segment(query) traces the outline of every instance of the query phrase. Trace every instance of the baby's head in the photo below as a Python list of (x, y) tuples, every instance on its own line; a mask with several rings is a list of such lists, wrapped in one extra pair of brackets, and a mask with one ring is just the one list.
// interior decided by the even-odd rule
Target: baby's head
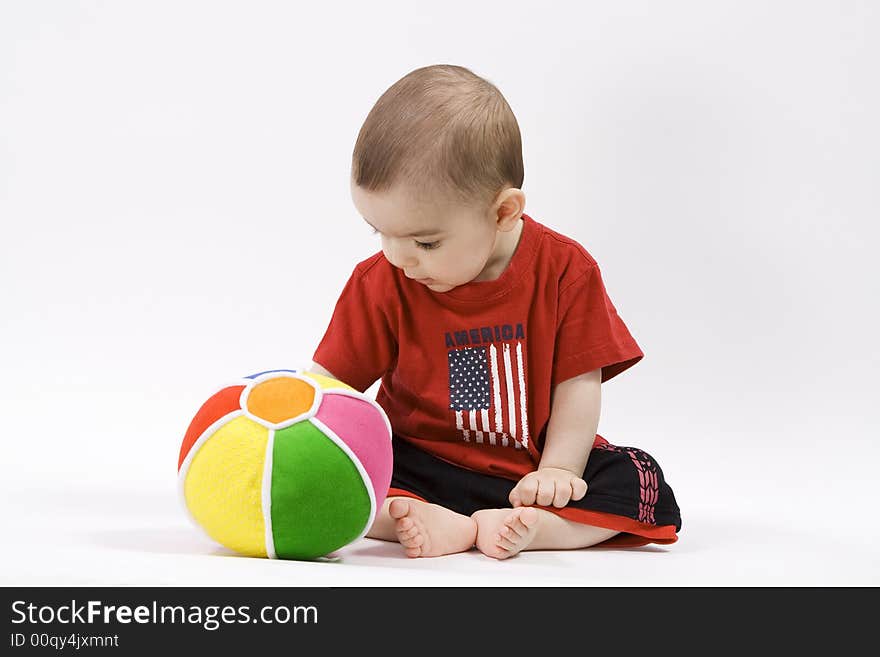
[(496, 279), (512, 254), (524, 206), (522, 147), (518, 123), (505, 99), (494, 85), (461, 66), (437, 65), (416, 69), (391, 86), (377, 101), (362, 126), (352, 155), (351, 196), (360, 214), (381, 236), (383, 253), (390, 263), (436, 292), (444, 292), (471, 281)]

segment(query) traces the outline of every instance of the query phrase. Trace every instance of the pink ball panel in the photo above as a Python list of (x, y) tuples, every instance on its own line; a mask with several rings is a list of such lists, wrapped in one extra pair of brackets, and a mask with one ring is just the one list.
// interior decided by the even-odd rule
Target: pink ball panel
[(381, 505), (387, 494), (391, 479), (393, 462), (391, 439), (383, 417), (378, 410), (366, 401), (340, 394), (334, 394), (325, 390), (321, 404), (315, 417), (335, 432), (357, 456), (372, 479), (377, 505)]

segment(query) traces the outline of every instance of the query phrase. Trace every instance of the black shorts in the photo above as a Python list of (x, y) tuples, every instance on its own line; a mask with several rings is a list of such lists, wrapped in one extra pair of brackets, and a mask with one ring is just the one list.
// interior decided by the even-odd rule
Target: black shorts
[[(581, 500), (573, 501), (561, 509), (550, 506), (541, 508), (576, 522), (616, 530), (621, 533), (601, 544), (635, 546), (651, 543), (667, 544), (675, 542), (681, 527), (680, 513), (672, 490), (666, 482), (661, 469), (653, 457), (638, 448), (610, 445), (602, 439), (593, 449), (582, 477), (588, 483), (588, 491)], [(477, 510), (495, 508), (511, 508), (508, 496), (517, 482), (504, 478), (480, 473), (457, 466), (436, 457), (395, 435), (392, 440), (394, 459), (392, 480), (388, 496), (408, 496), (439, 505), (461, 514), (469, 516)]]

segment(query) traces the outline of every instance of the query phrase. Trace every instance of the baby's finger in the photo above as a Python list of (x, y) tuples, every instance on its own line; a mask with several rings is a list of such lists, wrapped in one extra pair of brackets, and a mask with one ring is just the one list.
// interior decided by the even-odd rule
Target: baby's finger
[(588, 487), (585, 481), (581, 478), (574, 478), (571, 482), (571, 486), (572, 494), (571, 499), (575, 501), (583, 498), (586, 494)]
[(571, 494), (571, 487), (559, 482), (555, 488), (555, 494), (553, 500), (553, 506), (557, 508), (563, 508), (569, 501)]
[(538, 481), (533, 477), (527, 477), (519, 482), (515, 488), (519, 490), (519, 495), (522, 505), (526, 506), (534, 504), (535, 502), (538, 490)]
[(536, 498), (537, 504), (541, 506), (549, 506), (552, 504), (555, 494), (555, 482), (551, 479), (545, 479), (539, 483)]
[(520, 496), (516, 487), (515, 486), (509, 495), (509, 500), (511, 504), (514, 508), (522, 505), (522, 502)]

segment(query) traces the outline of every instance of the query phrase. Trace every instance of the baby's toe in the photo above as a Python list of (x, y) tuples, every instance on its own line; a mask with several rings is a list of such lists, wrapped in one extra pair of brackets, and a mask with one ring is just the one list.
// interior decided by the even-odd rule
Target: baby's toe
[(518, 537), (514, 534), (512, 538), (505, 535), (500, 532), (496, 537), (495, 543), (497, 547), (505, 551), (513, 550), (516, 545)]
[(423, 547), (425, 543), (425, 536), (419, 532), (417, 527), (413, 527), (412, 530), (404, 535), (398, 534), (398, 538), (401, 545), (404, 549), (406, 556), (412, 558), (420, 557), (423, 551)]
[(499, 531), (499, 535), (504, 538), (511, 540), (515, 540), (518, 536), (518, 532), (512, 527), (507, 525), (503, 525)]
[[(525, 507), (517, 514), (517, 527), (524, 529), (527, 533), (530, 529), (534, 528), (538, 520), (538, 511), (532, 507)], [(518, 533), (521, 533), (518, 528)]]
[(410, 522), (405, 526), (400, 526), (403, 524), (399, 522), (395, 529), (396, 529), (396, 533), (399, 539), (411, 538), (419, 533), (419, 529), (414, 523)]
[(506, 519), (501, 533), (511, 539), (514, 540), (526, 535), (528, 531), (528, 527), (520, 520), (520, 513), (515, 513)]
[(408, 502), (402, 499), (393, 499), (389, 506), (389, 515), (393, 518), (400, 520), (410, 512), (410, 506)]

